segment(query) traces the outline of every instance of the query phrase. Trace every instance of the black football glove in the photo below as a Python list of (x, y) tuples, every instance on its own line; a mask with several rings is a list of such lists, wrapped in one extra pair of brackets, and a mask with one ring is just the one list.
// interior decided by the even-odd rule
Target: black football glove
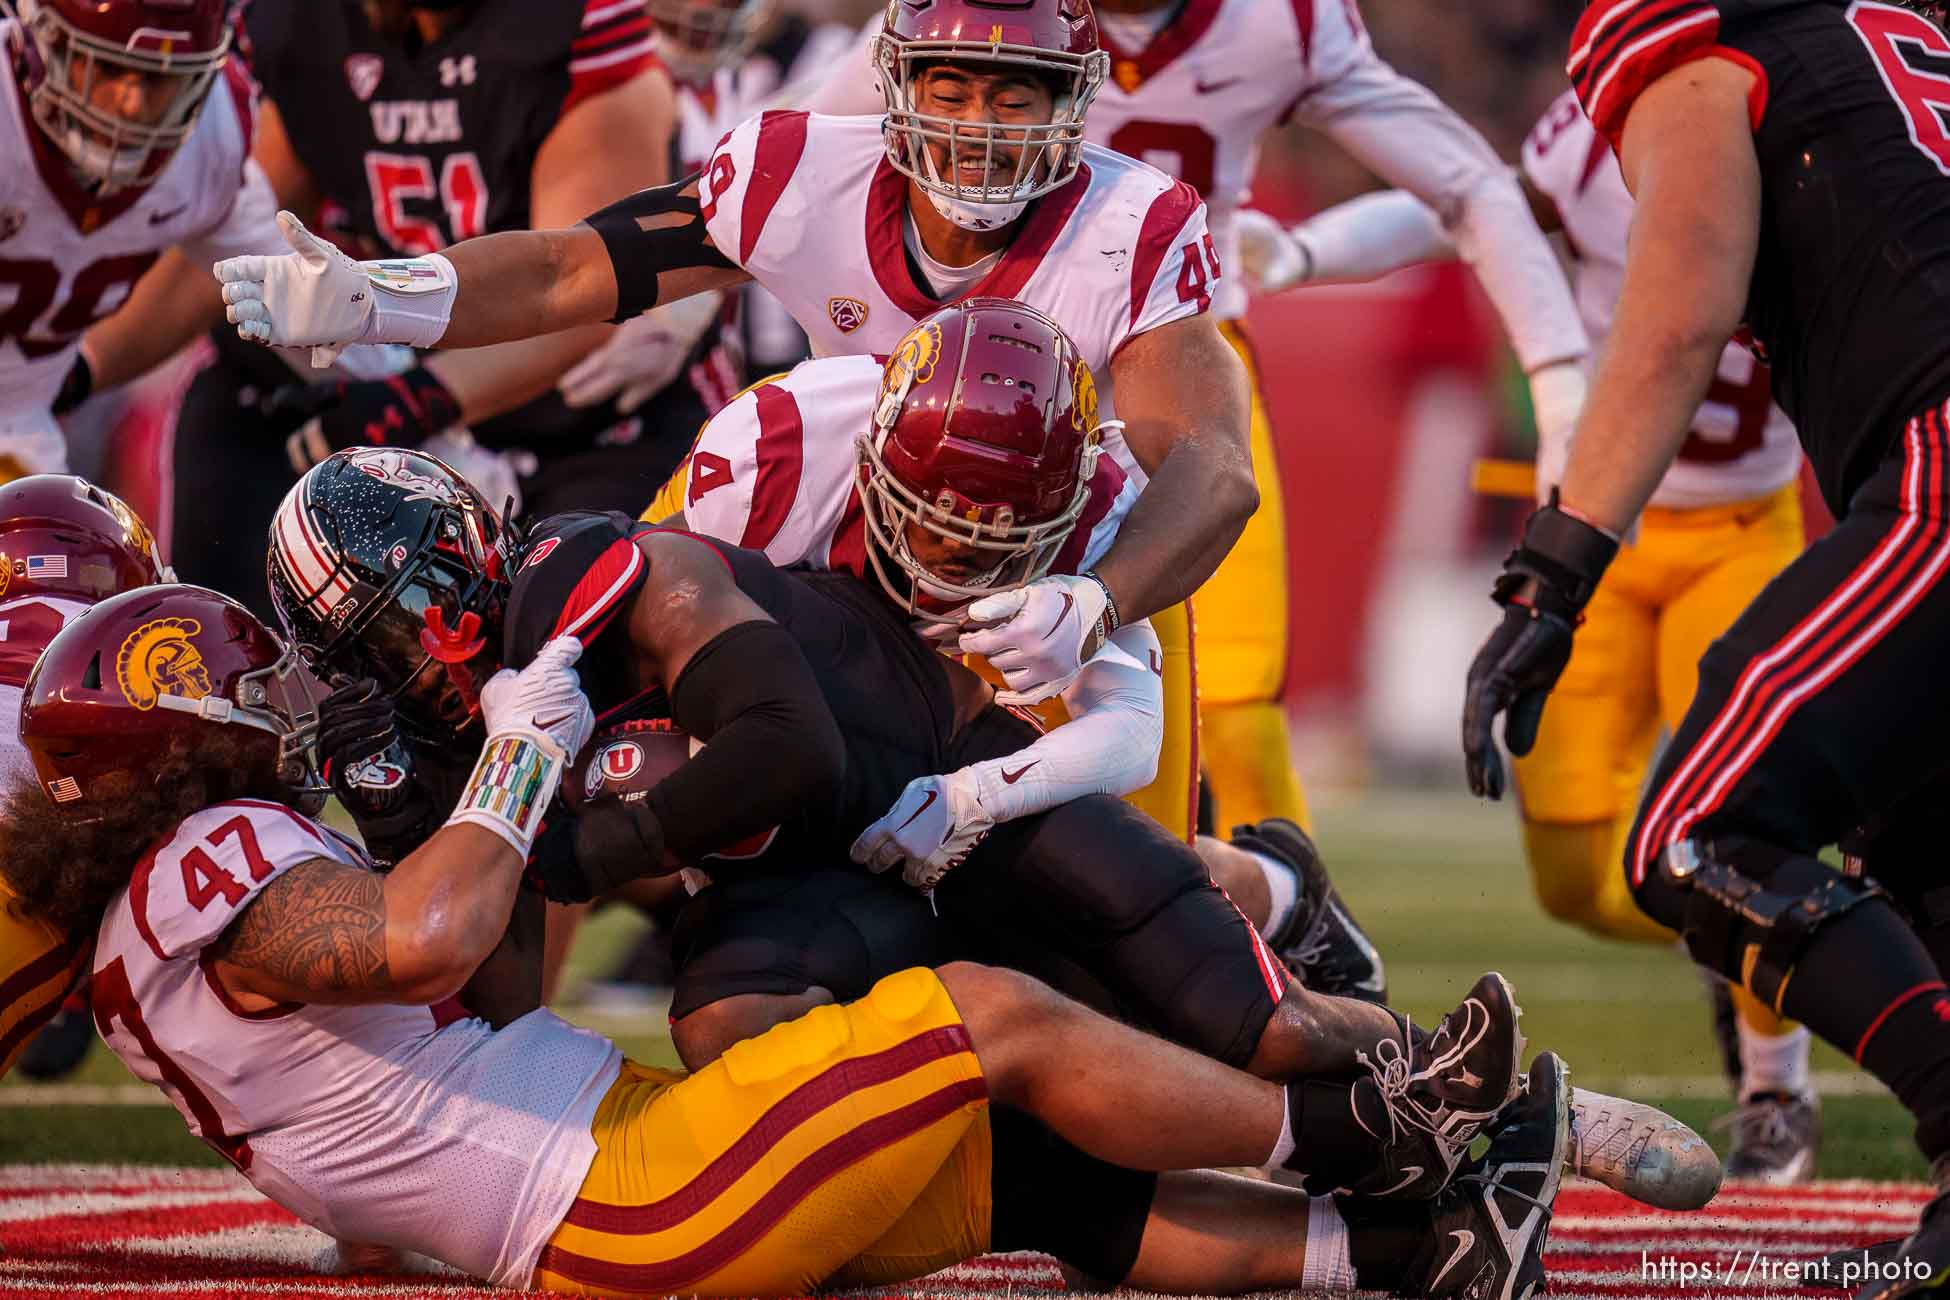
[(77, 349), (75, 358), (51, 406), (52, 413), (58, 416), (65, 415), (79, 406), (92, 394), (94, 381), (92, 368), (83, 349)]
[(1616, 539), (1558, 508), (1555, 492), (1549, 504), (1529, 517), (1519, 546), (1507, 558), (1491, 595), (1505, 610), (1502, 621), (1478, 652), (1468, 671), (1462, 737), (1470, 789), (1476, 795), (1499, 800), (1504, 788), (1504, 772), (1491, 727), (1498, 713), (1507, 713), (1503, 740), (1513, 756), (1526, 755), (1534, 744), (1546, 698), (1569, 661), (1574, 629), (1601, 576), (1619, 548)]
[(354, 818), (374, 860), (387, 867), (418, 846), (438, 828), (443, 813), (416, 774), (414, 762), (396, 724), (394, 701), (371, 679), (362, 679), (333, 691), (320, 705), (317, 750), (321, 769), (333, 791)]
[(386, 379), (285, 385), (260, 402), (260, 414), (272, 433), (287, 435), (287, 449), (293, 468), (301, 471), (344, 448), (382, 445), (413, 446), (461, 421), (458, 400), (426, 366), (418, 366)]

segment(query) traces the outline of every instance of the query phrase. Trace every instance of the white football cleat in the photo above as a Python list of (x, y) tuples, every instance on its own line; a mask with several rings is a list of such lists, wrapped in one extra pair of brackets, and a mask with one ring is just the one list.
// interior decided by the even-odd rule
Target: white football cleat
[(1694, 1210), (1709, 1203), (1719, 1188), (1723, 1169), (1709, 1144), (1688, 1126), (1652, 1106), (1579, 1088), (1572, 1088), (1571, 1144), (1566, 1159), (1566, 1171), (1594, 1180), (1647, 1205), (1670, 1210)]

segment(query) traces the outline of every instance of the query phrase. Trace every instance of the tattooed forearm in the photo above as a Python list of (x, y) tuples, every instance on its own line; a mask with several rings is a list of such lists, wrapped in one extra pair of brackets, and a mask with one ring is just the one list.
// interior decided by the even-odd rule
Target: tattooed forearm
[(265, 887), (226, 931), (213, 955), (288, 991), (287, 996), (319, 1001), (335, 1001), (333, 994), (382, 993), (392, 986), (386, 943), (386, 904), (382, 877), (367, 870), (321, 859), (293, 868)]

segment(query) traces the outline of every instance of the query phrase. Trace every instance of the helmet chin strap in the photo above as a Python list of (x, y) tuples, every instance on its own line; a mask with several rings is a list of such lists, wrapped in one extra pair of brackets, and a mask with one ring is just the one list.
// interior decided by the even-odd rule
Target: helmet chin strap
[(976, 232), (985, 232), (999, 229), (1016, 221), (1026, 209), (1027, 201), (1004, 203), (976, 203), (950, 197), (931, 188), (925, 191), (932, 205), (940, 215), (960, 228)]

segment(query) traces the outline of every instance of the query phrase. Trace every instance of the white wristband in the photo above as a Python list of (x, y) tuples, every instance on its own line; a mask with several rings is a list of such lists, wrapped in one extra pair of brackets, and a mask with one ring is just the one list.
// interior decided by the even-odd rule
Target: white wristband
[(490, 736), (447, 825), (466, 823), (482, 827), (504, 838), (526, 862), (535, 834), (556, 791), (566, 760), (559, 748), (537, 733), (517, 729)]
[(458, 286), (457, 273), (449, 260), (437, 253), (421, 257), (360, 262), (373, 288), (373, 312), (361, 341), (371, 343), (400, 343), (422, 348), (433, 347), (447, 331)]

